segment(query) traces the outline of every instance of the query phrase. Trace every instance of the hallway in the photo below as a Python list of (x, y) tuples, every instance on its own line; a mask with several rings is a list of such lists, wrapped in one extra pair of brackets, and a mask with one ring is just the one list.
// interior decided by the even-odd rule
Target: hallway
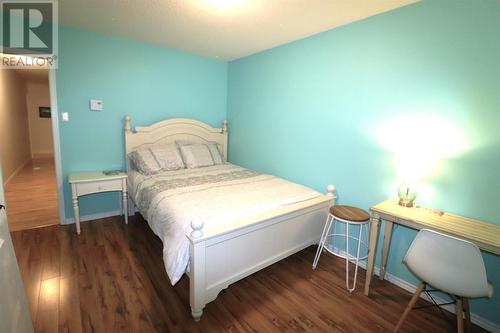
[(40, 158), (33, 160), (24, 167), (6, 186), (5, 190), (9, 227), (10, 231), (22, 230), (57, 224), (59, 223), (58, 209), (57, 204), (57, 190), (54, 166), (54, 162), (52, 158)]

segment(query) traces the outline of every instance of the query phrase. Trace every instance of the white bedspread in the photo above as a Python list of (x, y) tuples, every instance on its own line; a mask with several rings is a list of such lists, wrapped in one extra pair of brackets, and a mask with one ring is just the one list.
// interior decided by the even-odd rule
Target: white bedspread
[(186, 169), (165, 172), (151, 176), (146, 176), (134, 171), (129, 172), (129, 193), (153, 231), (163, 242), (163, 255), (165, 267), (172, 284), (176, 283), (186, 271), (189, 261), (189, 242), (186, 236), (191, 232), (190, 222), (195, 218), (203, 220), (206, 226), (218, 226), (226, 224), (237, 219), (254, 215), (285, 205), (307, 200), (321, 195), (321, 193), (267, 174), (262, 174), (230, 164), (194, 169)]

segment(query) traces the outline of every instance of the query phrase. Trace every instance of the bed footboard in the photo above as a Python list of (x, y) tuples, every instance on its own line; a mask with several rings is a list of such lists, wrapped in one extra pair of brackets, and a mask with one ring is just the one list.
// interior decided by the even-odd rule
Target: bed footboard
[(335, 197), (333, 195), (334, 187), (329, 185), (327, 195), (289, 206), (236, 222), (232, 225), (212, 229), (204, 228), (203, 222), (199, 220), (192, 221), (191, 225), (193, 230), (188, 236), (190, 243), (190, 303), (193, 319), (200, 320), (206, 304), (216, 299), (219, 292), (235, 282), (253, 273), (318, 242), (328, 213), (329, 207), (334, 204)]

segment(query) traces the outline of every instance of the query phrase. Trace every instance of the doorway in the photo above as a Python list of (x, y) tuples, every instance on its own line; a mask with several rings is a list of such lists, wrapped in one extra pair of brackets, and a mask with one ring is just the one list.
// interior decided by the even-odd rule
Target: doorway
[(54, 130), (53, 126), (49, 82), (49, 70), (45, 69), (24, 70), (2, 70), (0, 74), (0, 94), (3, 101), (0, 106), (0, 154), (3, 165), (3, 174), (7, 211), (10, 231), (22, 230), (58, 224), (60, 220), (58, 205), (58, 189), (55, 170), (54, 155)]

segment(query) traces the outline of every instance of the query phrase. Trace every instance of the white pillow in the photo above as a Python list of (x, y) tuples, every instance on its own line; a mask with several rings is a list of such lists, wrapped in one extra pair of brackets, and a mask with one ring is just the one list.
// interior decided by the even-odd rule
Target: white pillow
[(136, 170), (145, 175), (151, 175), (157, 173), (161, 171), (161, 167), (149, 148), (143, 148), (131, 152), (128, 155), (133, 166)]
[[(206, 145), (210, 152), (215, 166), (216, 165), (224, 164), (224, 161), (222, 151), (222, 146), (219, 144), (215, 142), (207, 142)], [(178, 140), (177, 139), (176, 143), (179, 147), (183, 146), (200, 144), (202, 143), (196, 143), (188, 141)]]
[(211, 154), (213, 161), (215, 165), (219, 165), (224, 163), (221, 152), (219, 150), (218, 144), (216, 143), (209, 143), (205, 146), (207, 146)]
[(157, 161), (162, 170), (168, 171), (177, 170), (185, 168), (183, 161), (178, 148), (176, 144), (172, 143), (170, 144), (154, 146), (150, 147), (150, 149)]
[(210, 166), (214, 165), (214, 162), (207, 146), (203, 144), (194, 144), (190, 145), (184, 145), (180, 146), (181, 155), (187, 168), (191, 169), (194, 168)]

